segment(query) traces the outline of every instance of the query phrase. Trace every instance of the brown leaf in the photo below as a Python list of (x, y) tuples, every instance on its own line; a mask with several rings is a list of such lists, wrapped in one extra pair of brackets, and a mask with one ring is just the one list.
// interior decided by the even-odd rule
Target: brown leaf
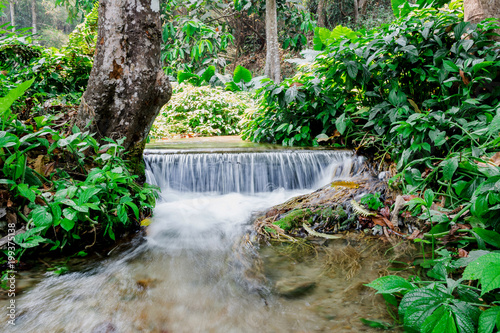
[(419, 197), (416, 195), (403, 195), (402, 197), (405, 201), (409, 201), (413, 199)]
[(408, 101), (414, 109), (416, 113), (421, 113), (421, 112), (418, 106), (412, 99), (408, 99)]
[(469, 252), (461, 248), (459, 249), (458, 250), (458, 255), (460, 258), (464, 258), (469, 256), (469, 254), (468, 256)]
[(386, 218), (390, 218), (390, 211), (389, 207), (385, 206), (387, 207), (385, 207), (380, 210), (380, 214), (384, 217)]
[(410, 218), (411, 216), (411, 212), (409, 211), (404, 211), (401, 213), (401, 217), (405, 218), (406, 219)]
[(45, 206), (46, 205), (45, 201), (38, 196), (35, 199), (35, 203), (39, 205)]
[(490, 162), (494, 164), (496, 166), (500, 166), (500, 152), (498, 152), (490, 158)]
[(14, 223), (14, 224), (17, 223), (17, 215), (14, 213), (7, 211), (6, 218), (6, 219), (9, 224)]
[(421, 233), (421, 231), (417, 229), (415, 229), (411, 235), (406, 238), (409, 240), (413, 240), (419, 238), (419, 239), (423, 239), (423, 233)]
[(470, 83), (470, 80), (466, 77), (464, 72), (460, 69), (459, 72), (460, 75), (464, 84), (467, 85)]
[(43, 168), (43, 163), (44, 155), (38, 155), (34, 164), (34, 170), (38, 173), (42, 175), (43, 173), (44, 175)]
[(380, 215), (378, 215), (372, 218), (373, 223), (377, 224), (375, 225), (386, 226), (391, 229), (394, 229), (394, 225), (386, 218)]
[(44, 174), (46, 178), (47, 177), (51, 174), (55, 167), (55, 162), (52, 162), (48, 164), (45, 167), (45, 172), (42, 174)]

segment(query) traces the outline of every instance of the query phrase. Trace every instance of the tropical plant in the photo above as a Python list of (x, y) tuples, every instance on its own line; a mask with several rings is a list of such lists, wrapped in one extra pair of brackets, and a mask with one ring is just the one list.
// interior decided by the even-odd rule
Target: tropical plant
[(23, 251), (44, 244), (51, 244), (51, 250), (82, 250), (94, 245), (98, 239), (101, 243), (107, 239), (115, 240), (117, 232), (120, 236), (127, 230), (138, 226), (140, 221), (152, 211), (157, 195), (156, 188), (146, 185), (141, 186), (136, 183), (138, 176), (131, 174), (124, 158), (124, 149), (120, 145), (121, 140), (105, 139), (105, 143), (98, 143), (89, 132), (81, 132), (75, 127), (69, 135), (61, 131), (61, 125), (54, 126), (58, 117), (49, 115), (36, 117), (26, 122), (19, 121), (10, 109), (11, 105), (34, 83), (34, 79), (19, 85), (0, 100), (0, 120), (1, 124), (0, 139), (0, 186), (4, 191), (8, 189), (9, 200), (13, 203), (12, 209), (25, 225), (26, 232), (18, 234), (14, 240)]
[(161, 114), (155, 121), (153, 125), (151, 135), (156, 138), (168, 137), (175, 134), (208, 135), (231, 135), (238, 134), (242, 128), (240, 122), (245, 111), (252, 106), (252, 102), (248, 95), (244, 93), (235, 93), (228, 91), (224, 91), (221, 87), (213, 88), (207, 86), (197, 87), (182, 83), (174, 88), (174, 93), (169, 103), (162, 109)]

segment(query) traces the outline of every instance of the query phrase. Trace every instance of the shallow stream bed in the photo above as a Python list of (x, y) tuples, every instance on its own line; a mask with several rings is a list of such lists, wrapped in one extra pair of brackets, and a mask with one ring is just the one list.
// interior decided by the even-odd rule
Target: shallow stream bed
[[(331, 180), (331, 173), (352, 157), (333, 154), (328, 165), (318, 164), (319, 171), (314, 182), (306, 176), (290, 172), (301, 172), (300, 163), (312, 163), (310, 158), (296, 157), (293, 168), (281, 168), (283, 173), (269, 178), (283, 180), (284, 175), (292, 178), (293, 182), (286, 181), (281, 185), (269, 186), (267, 191), (257, 191), (258, 185), (237, 187), (251, 189), (250, 193), (225, 191), (227, 184), (219, 190), (210, 186), (210, 192), (195, 184), (187, 191), (185, 186), (174, 190), (171, 183), (162, 183), (162, 194), (154, 213), (154, 217), (144, 239), (138, 236), (126, 248), (113, 251), (109, 257), (85, 263), (63, 275), (27, 273), (21, 275), (24, 292), (16, 297), (17, 314), (16, 326), (6, 326), (6, 332), (40, 333), (75, 332), (169, 332), (173, 333), (218, 332), (374, 332), (378, 330), (362, 325), (360, 318), (376, 319), (391, 322), (382, 298), (363, 285), (386, 273), (389, 257), (397, 257), (399, 261), (407, 260), (405, 253), (396, 254), (386, 245), (369, 237), (350, 236), (345, 239), (332, 240), (318, 247), (302, 241), (293, 245), (257, 246), (251, 242), (251, 222), (256, 213), (297, 195), (310, 192)], [(200, 168), (191, 160), (186, 165), (174, 168), (185, 175), (172, 179), (183, 179), (189, 174)], [(242, 159), (232, 165), (240, 171), (231, 174), (247, 177), (240, 165), (247, 162)], [(354, 168), (352, 158), (343, 168)], [(286, 190), (287, 184), (309, 184), (305, 186), (294, 185)], [(6, 299), (0, 301), (2, 307), (8, 304)], [(149, 181), (154, 183), (153, 174), (149, 173)], [(297, 286), (306, 288), (297, 292)]]

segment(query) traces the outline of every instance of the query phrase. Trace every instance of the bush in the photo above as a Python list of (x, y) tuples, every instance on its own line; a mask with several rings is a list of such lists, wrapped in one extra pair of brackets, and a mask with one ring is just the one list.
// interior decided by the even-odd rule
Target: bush
[(13, 101), (20, 96), (33, 82), (33, 80), (22, 84), (0, 99), (0, 186), (3, 200), (10, 203), (5, 212), (11, 216), (8, 221), (17, 220), (16, 230), (24, 224), (26, 232), (18, 234), (13, 241), (18, 244), (17, 253), (18, 258), (26, 249), (40, 246), (52, 250), (83, 250), (99, 242), (101, 244), (118, 236), (127, 230), (138, 227), (140, 221), (149, 215), (157, 197), (156, 188), (147, 185), (141, 186), (136, 183), (138, 177), (130, 172), (124, 156), (124, 149), (121, 145), (121, 140), (106, 139), (104, 144), (98, 143), (89, 132), (80, 132), (76, 127), (68, 134), (60, 132), (61, 128), (69, 119), (64, 119), (56, 124), (58, 117), (52, 116), (41, 116), (22, 122), (9, 109)]
[(41, 105), (44, 100), (65, 95), (68, 102), (77, 103), (87, 85), (93, 62), (93, 55), (96, 42), (97, 24), (97, 5), (93, 11), (89, 14), (83, 23), (77, 27), (69, 37), (68, 45), (60, 49), (52, 48), (46, 48), (32, 44), (33, 36), (22, 31), (14, 33), (0, 28), (0, 87), (0, 94), (4, 95), (20, 83), (35, 78), (35, 82), (17, 104), (15, 109), (24, 108), (18, 104), (22, 104), (23, 99), (33, 97), (35, 104)]
[(167, 137), (174, 134), (196, 134), (205, 136), (216, 135), (232, 135), (239, 134), (241, 128), (240, 121), (245, 111), (252, 106), (252, 102), (247, 94), (243, 93), (234, 93), (229, 91), (225, 91), (220, 88), (212, 88), (208, 86), (199, 87), (195, 87), (191, 85), (180, 84), (174, 87), (174, 92), (172, 97), (168, 104), (163, 108), (152, 127), (151, 135), (156, 138)]

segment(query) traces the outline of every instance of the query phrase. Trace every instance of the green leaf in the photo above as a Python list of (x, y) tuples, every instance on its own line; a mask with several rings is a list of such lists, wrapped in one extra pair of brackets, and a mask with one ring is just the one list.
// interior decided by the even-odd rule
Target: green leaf
[(61, 221), (61, 226), (64, 230), (68, 231), (72, 230), (75, 224), (75, 222), (76, 221), (65, 218)]
[(33, 220), (34, 225), (38, 227), (44, 227), (48, 226), (52, 223), (53, 219), (52, 215), (47, 211), (47, 207), (43, 206), (39, 206), (32, 211), (32, 215), (31, 216)]
[(205, 70), (201, 76), (206, 82), (209, 82), (211, 78), (215, 75), (215, 66), (211, 65)]
[(358, 71), (358, 66), (356, 62), (352, 61), (348, 61), (345, 63), (347, 70), (348, 74), (352, 79), (356, 79), (356, 78)]
[(453, 296), (436, 289), (420, 288), (408, 292), (401, 301), (399, 308), (399, 312), (400, 316), (404, 317), (404, 322), (405, 328), (408, 328), (419, 331), (425, 320), (440, 306)]
[(0, 149), (2, 148), (6, 148), (16, 146), (20, 145), (19, 144), (19, 139), (16, 135), (9, 133), (5, 131), (0, 131)]
[(137, 220), (139, 220), (139, 210), (136, 204), (130, 201), (129, 202), (125, 202), (125, 205), (129, 206), (132, 209)]
[(89, 187), (91, 188), (88, 188), (83, 191), (78, 198), (77, 202), (78, 203), (76, 204), (80, 206), (86, 203), (95, 195), (101, 191), (101, 188), (93, 187)]
[(479, 258), (468, 265), (465, 270), (463, 274), (464, 279), (473, 280), (479, 280), (479, 284), (481, 284), (481, 296), (490, 291), (497, 288), (500, 288), (500, 253), (489, 253)]
[(344, 134), (345, 131), (347, 127), (347, 122), (345, 118), (345, 114), (343, 114), (337, 118), (335, 123), (336, 127), (340, 134)]
[(393, 11), (395, 17), (398, 18), (401, 16), (399, 6), (403, 5), (408, 0), (391, 0), (391, 4)]
[(473, 231), (485, 242), (489, 244), (498, 248), (500, 248), (500, 234), (492, 230), (489, 230), (481, 228), (473, 228), (472, 231)]
[(369, 320), (364, 318), (360, 318), (360, 320), (363, 324), (373, 328), (378, 328), (387, 330), (392, 328), (394, 326), (392, 325), (381, 321), (375, 320)]
[(486, 310), (482, 312), (479, 318), (479, 321), (478, 332), (483, 333), (492, 333), (494, 330), (496, 325), (498, 331), (499, 329), (500, 331), (500, 306), (497, 306)]
[(294, 101), (298, 93), (298, 91), (296, 86), (293, 86), (286, 90), (285, 97), (285, 101), (288, 105), (289, 104)]
[(186, 72), (180, 71), (177, 76), (178, 83), (181, 83), (185, 81), (193, 81), (198, 82), (200, 79), (201, 78), (197, 75), (192, 73)]
[(377, 279), (366, 285), (367, 286), (376, 289), (377, 293), (384, 294), (390, 294), (398, 292), (406, 292), (415, 289), (415, 286), (400, 276), (388, 275), (389, 276), (384, 276)]
[(443, 179), (448, 181), (451, 180), (458, 167), (459, 163), (458, 157), (455, 157), (447, 159), (440, 163), (440, 165), (443, 169)]
[(443, 63), (444, 69), (448, 71), (449, 72), (459, 72), (460, 69), (459, 68), (456, 64), (449, 60), (444, 60)]
[(117, 214), (119, 221), (125, 224), (128, 220), (128, 216), (127, 211), (125, 205), (121, 204), (123, 205), (119, 205), (117, 209)]
[(15, 88), (9, 91), (5, 97), (1, 98), (0, 99), (0, 115), (3, 115), (18, 98), (22, 96), (27, 89), (31, 86), (35, 79), (34, 79), (27, 81), (20, 84)]
[(457, 333), (457, 329), (453, 314), (451, 310), (448, 306), (443, 305), (438, 308), (429, 316), (425, 320), (422, 326), (421, 331), (423, 333)]
[(251, 81), (252, 79), (252, 75), (250, 71), (244, 67), (239, 65), (235, 68), (234, 72), (233, 77), (234, 82), (238, 83), (242, 80), (246, 82), (247, 83)]
[(28, 187), (28, 185), (23, 183), (24, 184), (19, 184), (17, 187), (21, 195), (29, 200), (33, 203), (35, 202), (36, 196), (35, 192)]
[(434, 200), (435, 196), (434, 192), (430, 189), (427, 189), (424, 194), (424, 199), (427, 207), (431, 207), (432, 204)]

